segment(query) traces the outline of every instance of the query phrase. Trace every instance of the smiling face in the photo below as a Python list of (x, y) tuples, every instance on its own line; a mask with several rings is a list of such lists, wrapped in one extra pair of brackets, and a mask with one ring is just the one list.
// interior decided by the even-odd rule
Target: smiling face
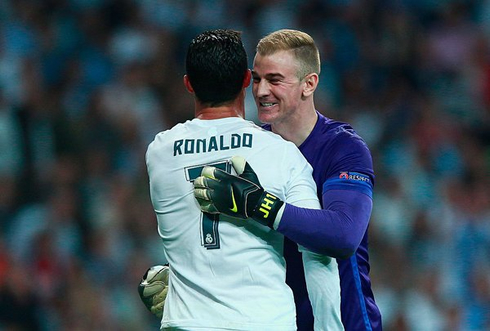
[(298, 77), (299, 65), (292, 51), (281, 50), (269, 55), (262, 55), (257, 53), (254, 60), (252, 75), (253, 81), (252, 90), (258, 111), (258, 118), (262, 123), (277, 124), (292, 118), (292, 116), (299, 107), (301, 103), (306, 82)]

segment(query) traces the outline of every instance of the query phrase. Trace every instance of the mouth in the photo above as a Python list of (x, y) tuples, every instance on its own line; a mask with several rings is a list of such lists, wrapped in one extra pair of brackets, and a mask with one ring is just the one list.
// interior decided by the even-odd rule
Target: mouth
[(271, 102), (261, 102), (259, 103), (261, 107), (266, 108), (271, 108), (275, 106), (276, 104), (277, 106), (277, 103)]

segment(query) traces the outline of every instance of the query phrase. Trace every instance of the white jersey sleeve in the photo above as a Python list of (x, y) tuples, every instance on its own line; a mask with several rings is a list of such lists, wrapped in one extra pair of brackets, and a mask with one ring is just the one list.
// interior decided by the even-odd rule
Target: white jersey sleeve
[(312, 307), (314, 318), (314, 331), (340, 331), (344, 329), (341, 319), (340, 304), (341, 306), (340, 289), (340, 280), (338, 266), (336, 259), (326, 256), (314, 253), (304, 249), (302, 255), (308, 294)]

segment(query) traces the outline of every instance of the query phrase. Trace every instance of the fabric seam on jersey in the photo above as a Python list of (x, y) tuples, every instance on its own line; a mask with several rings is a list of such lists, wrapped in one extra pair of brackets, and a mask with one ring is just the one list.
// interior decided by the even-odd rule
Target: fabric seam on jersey
[(366, 330), (372, 331), (372, 330), (368, 316), (365, 302), (364, 297), (362, 290), (360, 278), (357, 261), (357, 256), (354, 254), (350, 259), (355, 283), (358, 294), (359, 299), (363, 317), (364, 323), (366, 327)]

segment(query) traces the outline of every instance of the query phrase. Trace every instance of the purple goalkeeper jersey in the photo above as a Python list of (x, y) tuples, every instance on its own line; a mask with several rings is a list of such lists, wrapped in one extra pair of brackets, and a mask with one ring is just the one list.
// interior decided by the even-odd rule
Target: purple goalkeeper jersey
[[(337, 258), (341, 289), (341, 311), (342, 323), (347, 331), (362, 330), (382, 330), (381, 315), (374, 298), (369, 275), (368, 235), (367, 226), (371, 209), (358, 210), (352, 214), (352, 224), (345, 226), (334, 216), (327, 215), (310, 216), (310, 222), (301, 222), (301, 227), (290, 227), (301, 215), (302, 210), (289, 208), (285, 212), (278, 230), (286, 235), (284, 254), (287, 264), (287, 272), (286, 281), (293, 290), (296, 302), (298, 331), (313, 330), (313, 315), (307, 292), (301, 255), (296, 242), (314, 251), (316, 247), (326, 246), (324, 241), (328, 241), (330, 252), (342, 252), (344, 241), (360, 243), (349, 258), (340, 258), (334, 253), (326, 254)], [(322, 203), (322, 208), (327, 210), (331, 208), (330, 199), (335, 195), (336, 203), (355, 198), (372, 205), (372, 192), (374, 180), (374, 174), (371, 155), (367, 146), (360, 136), (356, 134), (350, 125), (329, 119), (318, 113), (318, 120), (312, 132), (299, 148), (313, 168), (313, 176), (317, 186), (318, 197)], [(324, 236), (313, 238), (302, 237), (294, 232), (303, 232), (308, 225), (318, 227), (318, 224), (328, 224), (329, 229), (319, 231), (330, 232), (331, 238)], [(289, 237), (298, 238), (294, 243)], [(270, 124), (263, 127), (270, 130)], [(304, 232), (316, 231), (312, 229)]]

